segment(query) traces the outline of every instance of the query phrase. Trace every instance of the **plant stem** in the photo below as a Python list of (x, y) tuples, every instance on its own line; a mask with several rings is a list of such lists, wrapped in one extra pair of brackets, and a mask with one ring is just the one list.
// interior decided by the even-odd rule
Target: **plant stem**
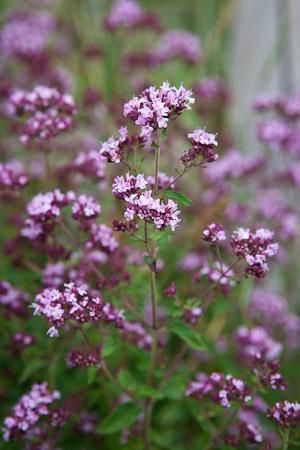
[(283, 446), (282, 450), (288, 450), (289, 444), (289, 440), (290, 430), (289, 428), (284, 432), (283, 437)]
[(45, 189), (48, 190), (50, 189), (51, 183), (51, 170), (50, 157), (50, 153), (48, 150), (44, 150), (43, 152), (44, 160), (44, 167), (45, 185)]
[(158, 176), (159, 170), (160, 152), (160, 135), (158, 131), (157, 134), (157, 140), (155, 150), (155, 160), (154, 179), (154, 196), (157, 196), (158, 190)]
[[(152, 317), (152, 329), (153, 329), (151, 350), (150, 361), (148, 370), (147, 381), (148, 385), (153, 386), (153, 379), (156, 361), (157, 351), (157, 343), (158, 339), (157, 334), (157, 304), (156, 281), (156, 273), (155, 262), (152, 268), (149, 264), (150, 274), (150, 289), (151, 295)], [(151, 418), (154, 400), (151, 398), (145, 399), (144, 410), (144, 450), (151, 450)], [(160, 155), (160, 135), (157, 131), (157, 140), (155, 148), (154, 186), (154, 196), (156, 197), (158, 193), (158, 179)], [(145, 248), (149, 256), (153, 257), (156, 251), (156, 249), (149, 245), (148, 230), (148, 226), (147, 222), (144, 222), (144, 240)]]

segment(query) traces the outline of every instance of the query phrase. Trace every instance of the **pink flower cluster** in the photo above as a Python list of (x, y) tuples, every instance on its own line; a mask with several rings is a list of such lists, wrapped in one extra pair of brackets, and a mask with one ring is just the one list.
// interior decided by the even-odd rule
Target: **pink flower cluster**
[(24, 116), (28, 117), (23, 128), (23, 133), (20, 139), (22, 143), (26, 143), (30, 140), (36, 138), (43, 140), (48, 140), (56, 136), (61, 132), (70, 129), (74, 123), (72, 117), (76, 112), (76, 107), (72, 96), (67, 94), (62, 94), (54, 88), (50, 88), (45, 86), (37, 86), (31, 91), (27, 91), (17, 90), (12, 93), (9, 99), (9, 112), (15, 116)]
[(23, 166), (20, 161), (10, 161), (6, 163), (0, 163), (0, 191), (6, 192), (7, 191), (16, 190), (20, 189), (24, 187), (28, 184), (29, 180), (28, 176), (25, 172)]
[(260, 356), (269, 361), (271, 361), (278, 358), (282, 350), (282, 344), (273, 340), (266, 331), (263, 327), (255, 327), (250, 329), (242, 325), (237, 331), (236, 335), (237, 341), (239, 345), (241, 355), (244, 359), (255, 357), (256, 355)]
[(208, 397), (214, 402), (227, 408), (231, 407), (231, 401), (247, 402), (251, 400), (250, 392), (245, 383), (241, 380), (236, 378), (231, 375), (225, 375), (222, 373), (213, 373), (209, 375), (200, 372), (196, 377), (196, 381), (191, 382), (186, 392), (186, 395), (194, 397), (200, 400), (204, 397)]
[(284, 401), (278, 402), (272, 407), (268, 409), (268, 417), (275, 422), (281, 427), (286, 428), (293, 428), (300, 424), (300, 402), (292, 402), (285, 400)]
[(64, 290), (60, 290), (53, 288), (49, 288), (44, 290), (36, 296), (35, 300), (32, 304), (35, 315), (43, 315), (51, 326), (48, 330), (47, 334), (51, 337), (57, 337), (59, 334), (58, 329), (63, 327), (68, 320), (73, 320), (79, 324), (90, 322), (94, 323), (102, 319), (108, 322), (115, 322), (117, 327), (122, 327), (124, 320), (123, 313), (119, 311), (112, 305), (106, 302), (99, 296), (89, 294), (86, 285), (77, 286), (73, 283), (65, 284)]
[(91, 249), (98, 249), (107, 253), (112, 253), (118, 248), (119, 244), (115, 237), (111, 228), (104, 224), (98, 224), (94, 223), (88, 228), (88, 232), (89, 236), (85, 244), (86, 248)]
[(224, 440), (226, 444), (235, 447), (241, 445), (245, 445), (245, 443), (254, 444), (258, 444), (263, 442), (263, 436), (260, 424), (255, 411), (250, 406), (246, 406), (240, 410), (238, 414), (238, 423), (233, 425), (229, 428), (229, 432), (225, 436)]
[(87, 176), (94, 178), (99, 181), (103, 181), (105, 178), (106, 163), (107, 159), (99, 154), (97, 150), (90, 150), (84, 151), (79, 153), (74, 160), (72, 164), (72, 169), (82, 175)]
[(156, 16), (152, 13), (144, 10), (141, 8), (136, 0), (116, 0), (109, 14), (105, 19), (105, 25), (108, 30), (114, 30), (120, 28), (124, 28), (133, 29), (147, 26), (156, 28), (158, 24)]
[(152, 53), (152, 57), (158, 64), (166, 62), (174, 59), (179, 58), (191, 64), (195, 64), (200, 62), (202, 55), (202, 53), (198, 36), (190, 32), (184, 31), (179, 29), (175, 29), (167, 32), (162, 35), (159, 41), (158, 46)]
[(149, 182), (145, 178), (143, 174), (139, 174), (136, 176), (130, 175), (128, 172), (125, 177), (121, 176), (117, 176), (114, 180), (112, 187), (112, 191), (116, 198), (124, 200), (130, 195), (136, 193), (140, 190), (145, 190)]
[[(202, 129), (199, 128), (188, 134), (187, 136), (193, 147), (186, 152), (181, 158), (181, 160), (186, 167), (191, 167), (200, 163), (206, 162), (210, 163), (216, 161), (219, 157), (215, 150), (218, 144), (215, 134), (211, 134)], [(199, 157), (202, 159), (199, 161)]]
[(56, 400), (60, 398), (60, 394), (57, 390), (52, 392), (48, 390), (47, 382), (40, 384), (34, 384), (29, 393), (22, 396), (18, 403), (14, 406), (12, 415), (5, 418), (3, 432), (5, 441), (9, 441), (17, 438), (25, 434), (36, 425), (41, 417), (49, 415), (49, 405), (51, 404)]
[(21, 332), (17, 332), (11, 339), (11, 343), (12, 347), (15, 351), (19, 352), (28, 347), (34, 344), (36, 340), (34, 336), (28, 333)]
[(51, 32), (53, 32), (56, 24), (54, 18), (48, 13), (44, 11), (32, 10), (25, 10), (23, 11), (19, 11), (9, 17), (2, 29), (0, 35), (0, 45), (1, 53), (8, 57), (15, 56), (29, 61), (29, 60), (38, 56), (44, 51), (48, 42)]
[(74, 349), (71, 349), (66, 358), (66, 363), (69, 368), (85, 367), (89, 367), (97, 365), (99, 365), (100, 361), (100, 359), (99, 355), (96, 351), (92, 352), (92, 351), (87, 352), (77, 348), (72, 348)]
[(5, 308), (6, 313), (19, 315), (21, 316), (26, 315), (29, 298), (29, 295), (25, 292), (13, 286), (8, 282), (0, 279), (0, 305)]
[(202, 235), (204, 240), (210, 242), (214, 243), (215, 242), (226, 240), (226, 234), (224, 229), (222, 225), (217, 223), (212, 223), (207, 226), (207, 228), (203, 230)]
[(148, 183), (142, 174), (135, 176), (127, 174), (125, 177), (121, 176), (116, 177), (113, 184), (113, 192), (117, 198), (120, 198), (124, 200), (126, 204), (124, 216), (127, 221), (131, 222), (137, 218), (153, 224), (157, 228), (162, 230), (169, 226), (173, 232), (180, 222), (178, 206), (173, 200), (169, 199), (166, 203), (159, 199), (153, 197), (151, 190), (141, 191), (141, 190), (146, 188)]
[(213, 112), (219, 109), (223, 108), (228, 104), (230, 96), (227, 88), (223, 80), (215, 77), (216, 78), (207, 78), (201, 79), (194, 84), (193, 90), (197, 99), (198, 100), (196, 104), (198, 108), (201, 112)]
[(205, 175), (210, 183), (223, 182), (225, 178), (241, 178), (256, 173), (259, 169), (263, 168), (266, 162), (266, 158), (260, 154), (249, 156), (242, 155), (239, 151), (233, 149), (228, 151), (227, 151), (225, 155), (220, 159), (212, 166), (208, 167), (205, 173)]
[[(166, 174), (162, 172), (159, 172), (158, 175), (158, 190), (175, 189), (174, 178), (169, 176)], [(155, 182), (155, 178), (152, 176), (148, 176), (147, 179), (148, 185), (152, 188), (150, 189), (154, 189)]]
[(300, 334), (300, 318), (295, 314), (290, 312), (288, 308), (288, 304), (287, 300), (278, 295), (272, 293), (261, 289), (255, 289), (250, 298), (249, 311), (252, 318), (259, 321), (266, 329), (272, 332), (283, 331), (286, 344), (291, 347), (297, 347), (298, 345)]
[(182, 85), (178, 88), (170, 86), (169, 82), (165, 82), (158, 88), (152, 87), (152, 86), (144, 90), (138, 97), (134, 97), (124, 105), (124, 116), (133, 120), (135, 124), (141, 127), (140, 137), (144, 139), (146, 143), (152, 144), (152, 133), (157, 130), (166, 128), (170, 119), (174, 119), (184, 111), (190, 109), (192, 104), (194, 103), (194, 99), (192, 95), (192, 91), (185, 89)]
[(93, 196), (82, 194), (77, 197), (72, 206), (72, 217), (76, 220), (80, 221), (84, 221), (97, 218), (101, 211), (101, 207), (99, 203), (95, 200)]
[(248, 229), (239, 228), (233, 232), (230, 241), (232, 249), (236, 255), (245, 259), (247, 263), (247, 267), (246, 272), (258, 278), (264, 277), (269, 269), (268, 263), (268, 259), (274, 256), (278, 251), (279, 245), (274, 242), (274, 233), (267, 229), (260, 228), (253, 232)]
[(140, 323), (136, 322), (132, 322), (125, 320), (123, 326), (122, 331), (122, 335), (124, 339), (134, 344), (138, 348), (150, 350), (152, 343), (152, 336), (145, 331), (144, 327)]
[(20, 232), (21, 236), (31, 240), (34, 240), (43, 236), (54, 228), (56, 219), (60, 217), (62, 208), (66, 206), (75, 199), (75, 194), (71, 191), (64, 194), (58, 189), (54, 189), (56, 190), (38, 194), (27, 204), (27, 210), (29, 217), (25, 222)]
[(235, 274), (233, 270), (228, 265), (223, 262), (218, 261), (214, 261), (214, 263), (210, 265), (207, 261), (202, 266), (199, 272), (194, 275), (194, 280), (199, 282), (199, 278), (206, 275), (210, 281), (214, 282), (219, 284), (222, 290), (226, 293), (232, 287), (236, 285), (236, 283), (233, 278)]
[(130, 142), (130, 139), (128, 133), (127, 127), (121, 127), (119, 130), (119, 137), (115, 138), (111, 137), (105, 142), (101, 143), (100, 152), (100, 158), (106, 158), (108, 162), (113, 162), (119, 164), (123, 158)]

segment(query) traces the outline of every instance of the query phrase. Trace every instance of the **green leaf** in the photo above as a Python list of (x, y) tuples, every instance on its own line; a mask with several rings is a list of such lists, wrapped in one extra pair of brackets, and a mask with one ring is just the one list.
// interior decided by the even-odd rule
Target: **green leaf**
[(192, 200), (184, 194), (182, 193), (170, 190), (166, 190), (168, 191), (165, 191), (165, 195), (169, 198), (172, 199), (185, 206), (191, 206), (192, 202)]
[(149, 397), (159, 399), (163, 397), (162, 393), (159, 391), (145, 384), (138, 384), (134, 392), (137, 396), (142, 397)]
[(179, 317), (180, 317), (184, 314), (183, 313), (179, 305), (174, 301), (169, 301), (169, 302), (165, 304), (165, 308), (170, 316), (174, 318)]
[(141, 411), (141, 409), (131, 402), (127, 402), (119, 405), (114, 409), (110, 415), (106, 417), (100, 426), (97, 430), (100, 434), (112, 434), (120, 431), (125, 428), (129, 427), (135, 423), (137, 417)]
[(203, 342), (198, 333), (185, 323), (178, 320), (174, 322), (168, 327), (169, 331), (175, 334), (183, 340), (191, 347), (196, 350), (202, 350), (206, 347), (205, 346)]
[(19, 383), (23, 383), (27, 381), (31, 376), (31, 375), (35, 374), (38, 370), (43, 368), (45, 366), (45, 362), (42, 360), (33, 360), (28, 364), (27, 364), (24, 371), (21, 376), (19, 380)]
[(87, 371), (87, 375), (88, 381), (87, 379), (88, 384), (89, 384), (93, 383), (97, 375), (100, 365), (96, 365), (98, 366), (94, 366), (88, 367)]
[(181, 374), (174, 374), (168, 381), (162, 392), (163, 396), (174, 400), (182, 398), (184, 394), (186, 387), (187, 382), (185, 376)]
[(122, 387), (131, 389), (132, 391), (135, 387), (136, 383), (134, 379), (127, 369), (121, 369), (118, 374), (117, 377), (117, 379), (119, 383)]
[(117, 350), (118, 346), (118, 340), (115, 336), (111, 335), (110, 335), (105, 338), (105, 339), (103, 347), (101, 352), (104, 358), (108, 357), (114, 353)]

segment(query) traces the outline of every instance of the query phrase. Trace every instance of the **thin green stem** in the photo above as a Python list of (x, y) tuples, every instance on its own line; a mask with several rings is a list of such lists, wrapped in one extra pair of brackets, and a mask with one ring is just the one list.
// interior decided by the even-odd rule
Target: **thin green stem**
[(288, 427), (287, 431), (286, 429), (283, 435), (283, 445), (282, 450), (288, 450), (289, 444), (290, 429)]
[(155, 148), (155, 159), (154, 178), (154, 196), (157, 196), (158, 192), (158, 177), (159, 171), (160, 153), (160, 135), (158, 131), (157, 134), (157, 140)]

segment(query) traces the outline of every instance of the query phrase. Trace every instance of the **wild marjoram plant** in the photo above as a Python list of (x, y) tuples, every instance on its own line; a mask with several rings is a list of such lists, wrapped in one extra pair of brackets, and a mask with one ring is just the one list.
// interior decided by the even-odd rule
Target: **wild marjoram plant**
[[(86, 37), (81, 28), (87, 28), (81, 6), (90, 2), (74, 2), (75, 23), (61, 21), (47, 11), (19, 9), (9, 14), (0, 31), (0, 51), (6, 64), (1, 65), (0, 112), (8, 123), (5, 150), (10, 159), (0, 165), (0, 199), (3, 203), (4, 279), (0, 281), (1, 326), (4, 337), (1, 353), (1, 407), (4, 415), (3, 438), (9, 449), (44, 450), (95, 449), (160, 450), (254, 448), (262, 450), (297, 448), (297, 427), (300, 423), (300, 404), (289, 389), (293, 374), (281, 373), (280, 360), (284, 349), (299, 348), (300, 321), (285, 297), (256, 286), (267, 276), (271, 259), (278, 255), (284, 279), (292, 270), (287, 266), (286, 247), (297, 235), (297, 212), (273, 180), (299, 188), (300, 163), (261, 174), (270, 161), (262, 152), (250, 157), (233, 150), (220, 123), (220, 114), (231, 99), (226, 86), (218, 77), (197, 80), (193, 90), (164, 81), (159, 87), (145, 87), (159, 82), (149, 74), (160, 69), (158, 80), (170, 79), (162, 68), (181, 61), (189, 74), (207, 55), (201, 47), (198, 36), (186, 30), (164, 30), (157, 15), (143, 9), (135, 0), (116, 0), (101, 29), (113, 43), (102, 50), (97, 40), (79, 51), (80, 66), (73, 70), (76, 100), (69, 94), (72, 78), (55, 66), (60, 59), (63, 67), (72, 43), (75, 49)], [(299, 157), (300, 96), (256, 99), (255, 109), (280, 116), (258, 124), (258, 139), (270, 149)], [(229, 190), (229, 178), (242, 181), (247, 175), (257, 199), (246, 205)], [(185, 119), (190, 114), (200, 114), (198, 121), (219, 132), (213, 135), (203, 128), (187, 129)], [(152, 34), (142, 51), (133, 37), (136, 29)], [(192, 181), (193, 201), (179, 189)], [(93, 89), (93, 66), (103, 92)], [(9, 58), (15, 58), (17, 70), (10, 71)], [(15, 145), (19, 160), (9, 157)], [(139, 92), (128, 102), (129, 92)], [(272, 232), (262, 224), (272, 222)], [(15, 133), (19, 138), (19, 146), (12, 140)], [(228, 203), (218, 205), (223, 195)], [(147, 71), (139, 80), (139, 70)], [(222, 157), (216, 152), (220, 142)], [(110, 137), (119, 127), (118, 136)], [(185, 80), (180, 71), (175, 76)]]
[[(209, 243), (217, 258), (216, 262), (205, 272), (213, 283), (200, 293), (203, 305), (199, 307), (199, 301), (179, 300), (175, 281), (161, 293), (158, 288), (160, 246), (169, 241), (170, 231), (175, 232), (181, 221), (179, 205), (188, 206), (191, 202), (184, 194), (174, 190), (176, 183), (194, 167), (204, 167), (218, 159), (216, 136), (198, 128), (187, 135), (190, 147), (181, 158), (182, 169), (173, 177), (160, 172), (161, 145), (166, 135), (168, 126), (195, 103), (192, 92), (181, 86), (177, 88), (165, 82), (158, 88), (150, 87), (124, 104), (124, 116), (130, 118), (139, 129), (138, 134), (130, 135), (126, 127), (119, 129), (119, 138), (111, 138), (101, 144), (98, 158), (125, 167), (126, 173), (115, 177), (111, 192), (123, 205), (124, 220), (113, 220), (113, 230), (127, 233), (131, 239), (140, 245), (144, 253), (144, 264), (148, 267), (151, 314), (145, 308), (145, 315), (119, 290), (121, 309), (103, 298), (98, 289), (88, 285), (87, 280), (91, 273), (96, 277), (98, 288), (105, 285), (105, 278), (97, 266), (97, 258), (107, 258), (119, 245), (110, 227), (95, 222), (102, 209), (94, 197), (69, 191), (65, 194), (58, 189), (36, 195), (27, 205), (27, 215), (19, 235), (37, 245), (55, 240), (57, 228), (62, 230), (78, 252), (85, 267), (50, 266), (44, 273), (47, 287), (37, 294), (31, 305), (34, 315), (43, 316), (49, 325), (48, 332), (49, 339), (59, 337), (61, 333), (80, 332), (85, 347), (72, 347), (66, 358), (68, 368), (87, 367), (89, 386), (103, 373), (123, 398), (97, 430), (104, 435), (122, 431), (122, 441), (127, 443), (132, 433), (142, 435), (143, 449), (148, 450), (157, 447), (157, 436), (153, 430), (156, 404), (167, 397), (166, 389), (187, 352), (203, 349), (203, 343), (197, 325), (201, 316), (207, 312), (215, 290), (219, 287), (226, 291), (244, 276), (264, 277), (269, 269), (268, 262), (279, 250), (272, 231), (262, 228), (254, 230), (239, 228), (233, 232), (229, 242), (223, 225), (211, 222), (203, 232), (203, 240)], [(231, 375), (218, 372), (196, 374), (195, 381), (185, 380), (186, 396), (198, 400), (206, 398), (224, 408), (232, 408), (233, 412), (220, 428), (212, 431), (207, 442), (207, 449), (217, 448), (224, 440), (229, 445), (238, 445), (243, 442), (262, 443), (265, 438), (255, 414), (262, 408), (261, 389), (285, 389), (286, 385), (278, 363), (281, 345), (272, 339), (263, 327), (250, 329), (241, 326), (237, 334), (241, 362), (253, 370), (254, 378), (249, 384)], [(53, 427), (62, 426), (72, 414), (73, 404), (67, 402), (58, 409), (52, 409), (51, 403), (60, 398), (60, 392), (50, 392), (46, 383), (34, 385), (28, 395), (24, 395), (4, 422), (4, 437), (6, 441), (21, 438), (38, 440), (40, 435), (49, 436)], [(72, 98), (61, 99), (55, 91), (40, 86), (31, 94), (13, 93), (11, 99), (14, 110), (21, 110), (39, 117), (38, 109), (42, 108), (44, 116), (49, 107), (49, 120), (43, 125), (43, 115), (35, 127), (35, 118), (25, 125), (29, 139), (33, 136), (30, 129), (35, 129), (34, 135), (44, 140), (55, 126), (54, 135), (66, 128), (57, 123), (50, 124), (53, 108), (58, 108), (61, 114), (75, 108)], [(109, 367), (107, 360), (115, 344), (110, 340), (110, 322), (118, 329), (123, 341), (149, 354), (138, 380), (133, 376), (130, 365), (117, 373)], [(299, 403), (282, 402), (269, 409), (269, 417), (283, 427), (283, 437), (286, 449), (290, 429), (300, 421)], [(173, 334), (185, 343), (173, 362), (168, 360), (167, 346)], [(144, 153), (153, 154), (153, 175), (145, 177), (140, 168)], [(71, 217), (86, 237), (82, 244), (68, 223), (64, 210), (71, 206)], [(168, 314), (161, 318), (159, 301), (163, 295), (175, 301)], [(221, 253), (221, 244), (231, 248), (235, 258), (229, 265), (224, 262)], [(103, 323), (103, 343), (99, 343), (91, 333), (91, 324), (96, 328)], [(23, 334), (16, 342), (32, 345), (32, 336)], [(37, 428), (40, 416), (49, 415), (51, 420)], [(101, 250), (96, 259), (89, 251)], [(112, 279), (110, 283), (112, 291), (118, 283)], [(3, 290), (8, 293), (12, 288), (3, 284)]]

